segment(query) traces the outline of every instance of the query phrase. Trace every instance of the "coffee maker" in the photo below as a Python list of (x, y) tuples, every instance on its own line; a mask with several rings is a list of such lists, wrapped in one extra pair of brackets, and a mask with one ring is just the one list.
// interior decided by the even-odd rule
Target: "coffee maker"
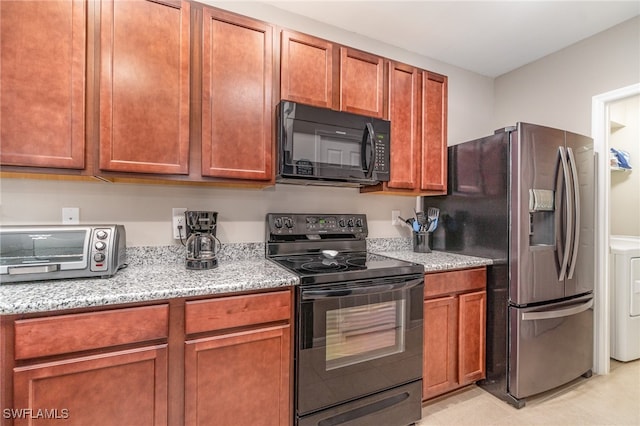
[(187, 237), (186, 246), (187, 250), (186, 261), (186, 268), (197, 270), (212, 269), (218, 267), (218, 262), (216, 257), (216, 253), (220, 248), (220, 241), (216, 238), (217, 212), (209, 211), (191, 211), (187, 210), (185, 213), (186, 233)]

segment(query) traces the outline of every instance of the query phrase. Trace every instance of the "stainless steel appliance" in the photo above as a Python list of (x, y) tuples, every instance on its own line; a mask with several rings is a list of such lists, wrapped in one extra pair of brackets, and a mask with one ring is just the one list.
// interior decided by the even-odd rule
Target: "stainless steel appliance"
[(220, 243), (216, 236), (217, 216), (218, 212), (208, 211), (195, 211), (187, 210), (185, 213), (185, 219), (187, 236), (186, 247), (187, 251), (186, 260), (186, 268), (198, 270), (217, 268), (218, 264), (216, 253), (220, 247)]
[(267, 214), (266, 258), (299, 276), (301, 283), (296, 287), (295, 328), (294, 425), (408, 425), (421, 419), (424, 267), (420, 265), (366, 252), (367, 221), (365, 215), (321, 214)]
[(126, 264), (126, 235), (124, 225), (84, 225), (80, 226), (70, 225), (52, 226), (4, 226), (0, 228), (0, 283), (8, 283), (30, 281), (87, 277), (110, 277)]
[(376, 184), (380, 182), (389, 180), (390, 154), (390, 121), (306, 105), (282, 100), (277, 109), (278, 137), (276, 182), (312, 185), (352, 186), (357, 187)]
[(487, 378), (479, 384), (489, 391), (517, 407), (524, 406), (526, 397), (555, 388), (583, 375), (590, 376), (593, 360), (593, 315), (594, 263), (595, 159), (592, 139), (562, 130), (519, 122), (515, 127), (500, 130), (491, 136), (449, 147), (449, 190), (447, 196), (429, 198), (428, 203), (440, 208), (440, 226), (434, 234), (434, 249), (492, 258), (495, 264), (488, 269), (487, 348)]

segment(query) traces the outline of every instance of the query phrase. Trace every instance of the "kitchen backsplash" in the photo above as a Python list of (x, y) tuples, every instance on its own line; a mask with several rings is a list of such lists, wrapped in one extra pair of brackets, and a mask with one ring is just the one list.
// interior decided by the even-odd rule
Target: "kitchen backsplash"
[[(151, 265), (161, 263), (175, 263), (179, 264), (185, 262), (186, 248), (180, 245), (173, 245), (169, 246), (159, 246), (127, 247), (127, 263), (131, 266), (138, 266)], [(249, 259), (264, 258), (265, 254), (265, 244), (262, 242), (254, 243), (223, 243), (219, 252), (217, 252), (217, 257), (220, 262)], [(367, 250), (374, 252), (393, 251), (412, 250), (411, 238), (372, 238), (367, 240)]]

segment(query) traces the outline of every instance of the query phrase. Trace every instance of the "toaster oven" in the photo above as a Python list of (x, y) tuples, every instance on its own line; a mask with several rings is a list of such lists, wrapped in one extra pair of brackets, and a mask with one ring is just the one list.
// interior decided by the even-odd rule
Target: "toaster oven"
[(110, 277), (126, 265), (126, 233), (123, 225), (62, 225), (58, 226), (0, 226), (0, 284), (29, 281), (91, 277)]

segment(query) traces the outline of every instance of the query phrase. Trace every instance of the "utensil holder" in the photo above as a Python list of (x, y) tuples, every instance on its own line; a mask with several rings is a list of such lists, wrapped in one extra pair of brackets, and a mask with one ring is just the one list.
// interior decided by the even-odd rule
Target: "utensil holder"
[(421, 253), (430, 253), (432, 244), (433, 233), (424, 231), (426, 232), (413, 232), (413, 251)]

